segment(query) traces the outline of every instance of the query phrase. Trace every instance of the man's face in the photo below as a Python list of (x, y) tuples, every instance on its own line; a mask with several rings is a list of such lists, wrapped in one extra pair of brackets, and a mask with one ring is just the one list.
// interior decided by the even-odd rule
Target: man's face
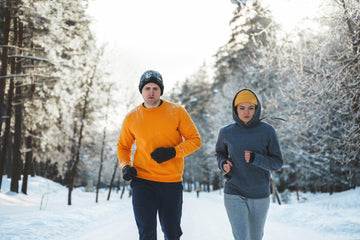
[(144, 100), (146, 108), (147, 107), (155, 107), (159, 105), (161, 93), (161, 89), (160, 88), (157, 84), (153, 83), (148, 83), (143, 87), (142, 92), (142, 96)]

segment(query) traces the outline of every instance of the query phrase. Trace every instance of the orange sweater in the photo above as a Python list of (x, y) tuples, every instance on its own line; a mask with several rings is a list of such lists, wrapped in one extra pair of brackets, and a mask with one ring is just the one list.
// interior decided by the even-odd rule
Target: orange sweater
[[(200, 147), (201, 143), (200, 137), (196, 127), (185, 109), (179, 105), (162, 100), (163, 102), (159, 107), (151, 109), (145, 108), (142, 104), (129, 113), (125, 118), (123, 124), (117, 145), (117, 154), (121, 170), (126, 165), (131, 165), (132, 146), (136, 140), (136, 148), (132, 164), (137, 170), (137, 177), (153, 181), (162, 182), (178, 182), (182, 181), (182, 177), (184, 166), (184, 157), (195, 151)], [(153, 160), (150, 155), (155, 149), (161, 147), (175, 147), (176, 153), (175, 157), (167, 161), (160, 164)]]

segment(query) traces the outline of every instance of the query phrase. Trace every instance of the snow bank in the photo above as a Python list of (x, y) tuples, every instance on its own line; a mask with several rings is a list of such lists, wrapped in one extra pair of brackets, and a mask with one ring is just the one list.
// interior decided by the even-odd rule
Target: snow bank
[[(4, 175), (0, 199), (0, 235), (2, 240), (41, 240), (45, 239), (60, 240), (87, 240), (138, 239), (137, 230), (132, 211), (131, 199), (126, 193), (121, 200), (119, 194), (113, 191), (110, 201), (106, 201), (108, 190), (100, 190), (99, 203), (95, 203), (95, 193), (86, 192), (83, 188), (75, 189), (72, 194), (72, 206), (67, 206), (67, 188), (43, 178), (39, 177), (29, 178), (28, 195), (9, 192), (10, 181)], [(265, 230), (264, 240), (333, 240), (360, 240), (360, 188), (340, 193), (328, 194), (301, 194), (302, 201), (296, 201), (295, 194), (291, 194), (290, 203), (281, 205), (271, 204)], [(184, 200), (182, 224), (183, 232), (182, 240), (233, 240), (230, 226), (224, 209), (222, 192), (217, 191), (209, 193), (201, 192), (198, 199), (195, 193), (184, 193)], [(160, 227), (158, 227), (158, 239), (163, 239)]]

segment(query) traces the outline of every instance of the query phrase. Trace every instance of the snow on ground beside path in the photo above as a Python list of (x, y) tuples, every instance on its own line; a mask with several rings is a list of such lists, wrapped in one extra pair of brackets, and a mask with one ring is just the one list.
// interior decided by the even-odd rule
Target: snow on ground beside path
[[(95, 193), (85, 192), (83, 188), (75, 189), (72, 194), (72, 206), (67, 206), (67, 199), (68, 189), (60, 185), (40, 177), (29, 178), (28, 195), (9, 192), (10, 181), (4, 175), (0, 197), (0, 240), (95, 240), (99, 239), (104, 240), (134, 240), (138, 239), (137, 230), (132, 211), (131, 199), (125, 193), (124, 198), (120, 199), (119, 194), (113, 190), (110, 201), (106, 201), (108, 190), (100, 190), (99, 203), (95, 203)], [(297, 202), (293, 193), (290, 203), (281, 205), (272, 203), (270, 207), (263, 240), (360, 240), (360, 188), (330, 195), (326, 194), (301, 194), (303, 201)], [(195, 193), (184, 193), (182, 225), (183, 233), (182, 240), (229, 240), (233, 239), (223, 203), (223, 197), (221, 192), (217, 191), (209, 193), (201, 192), (198, 199)], [(164, 239), (161, 230), (158, 225), (158, 239)]]

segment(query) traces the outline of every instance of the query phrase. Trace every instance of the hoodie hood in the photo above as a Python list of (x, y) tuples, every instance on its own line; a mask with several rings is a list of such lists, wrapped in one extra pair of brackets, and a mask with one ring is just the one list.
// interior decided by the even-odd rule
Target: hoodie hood
[[(261, 104), (257, 96), (252, 90), (248, 89), (243, 89), (241, 90), (235, 94), (235, 95), (232, 102), (232, 112), (233, 118), (237, 125), (247, 128), (257, 125), (260, 121), (261, 109)], [(247, 90), (253, 93), (257, 100), (258, 104), (257, 104), (255, 113), (252, 119), (245, 125), (245, 123), (241, 120), (240, 119), (237, 114), (236, 108), (234, 105), (235, 100), (237, 95), (244, 90)]]

